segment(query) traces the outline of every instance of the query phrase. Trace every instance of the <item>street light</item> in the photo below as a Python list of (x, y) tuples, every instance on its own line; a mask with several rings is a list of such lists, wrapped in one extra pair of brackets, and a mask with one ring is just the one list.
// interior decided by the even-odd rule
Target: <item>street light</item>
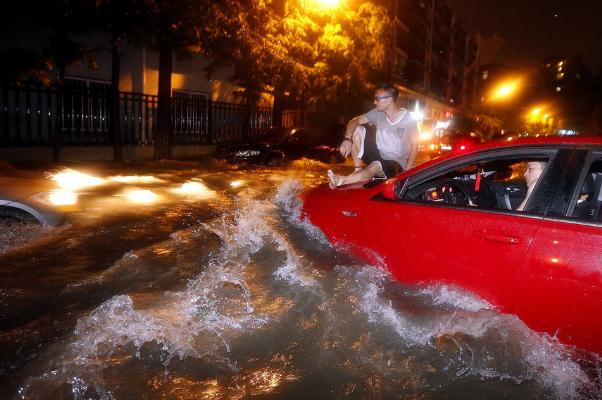
[(316, 4), (326, 8), (335, 8), (339, 6), (340, 2), (340, 0), (310, 0), (314, 3), (316, 3)]
[(495, 102), (504, 101), (510, 98), (516, 94), (521, 87), (522, 81), (518, 78), (516, 79), (509, 80), (501, 83), (492, 90), (489, 100)]

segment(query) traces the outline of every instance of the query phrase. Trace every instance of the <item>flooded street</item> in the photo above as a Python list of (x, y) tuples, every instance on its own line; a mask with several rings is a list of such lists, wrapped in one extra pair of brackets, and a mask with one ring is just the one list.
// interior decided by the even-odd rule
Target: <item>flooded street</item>
[(187, 162), (150, 163), (132, 166), (106, 167), (94, 172), (105, 183), (80, 191), (82, 206), (61, 228), (14, 227), (2, 233), (0, 249), (0, 398), (7, 399), (436, 399), (601, 399), (602, 362), (596, 357), (562, 345), (553, 339), (532, 331), (513, 315), (501, 314), (483, 300), (449, 286), (408, 286), (392, 281), (385, 270), (353, 258), (331, 245), (321, 232), (300, 217), (299, 191), (325, 182), (326, 164), (302, 159), (287, 167), (237, 169), (217, 163), (209, 165)]

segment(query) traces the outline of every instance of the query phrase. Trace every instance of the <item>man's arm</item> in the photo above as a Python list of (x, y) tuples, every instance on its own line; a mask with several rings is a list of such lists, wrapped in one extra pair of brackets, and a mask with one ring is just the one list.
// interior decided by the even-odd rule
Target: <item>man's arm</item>
[(412, 168), (414, 165), (417, 154), (418, 145), (419, 144), (415, 143), (411, 145), (411, 147), (410, 152), (406, 166), (405, 170)]
[(417, 154), (418, 146), (419, 132), (418, 125), (417, 122), (412, 130), (412, 133), (410, 141), (410, 151), (407, 163), (405, 169), (409, 169), (413, 167), (415, 165), (415, 161)]
[(361, 115), (351, 119), (347, 124), (345, 135), (345, 138), (352, 139), (353, 134), (356, 128), (360, 125), (368, 123), (370, 121), (364, 116), (366, 115)]

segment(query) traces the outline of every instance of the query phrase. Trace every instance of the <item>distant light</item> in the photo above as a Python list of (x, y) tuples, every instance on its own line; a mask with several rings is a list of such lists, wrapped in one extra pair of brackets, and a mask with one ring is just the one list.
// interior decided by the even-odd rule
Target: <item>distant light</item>
[(152, 203), (156, 201), (158, 197), (155, 193), (150, 190), (132, 190), (125, 193), (125, 197), (129, 200), (133, 202), (140, 203)]
[(119, 176), (115, 176), (108, 178), (110, 181), (122, 183), (151, 183), (159, 181), (159, 179), (153, 176), (140, 176), (136, 175), (130, 176), (125, 176), (117, 175)]
[(234, 188), (240, 187), (244, 182), (245, 181), (239, 180), (235, 180), (230, 183), (230, 186)]
[(416, 101), (416, 102), (413, 114), (415, 119), (420, 121), (420, 120), (424, 119), (424, 113), (420, 108), (418, 101)]
[(421, 132), (418, 138), (419, 141), (426, 141), (431, 139), (432, 137), (432, 131), (428, 130), (430, 131), (427, 131)]
[(490, 101), (501, 101), (506, 100), (513, 96), (521, 87), (523, 81), (519, 78), (508, 81), (506, 81), (496, 87), (493, 91), (490, 97)]
[(176, 194), (188, 196), (197, 198), (202, 199), (210, 198), (215, 196), (215, 192), (210, 189), (202, 183), (193, 181), (189, 181), (174, 189), (173, 190)]
[(52, 204), (57, 206), (72, 205), (76, 204), (78, 200), (78, 196), (74, 192), (68, 191), (52, 191), (48, 197), (48, 201)]
[(451, 120), (446, 120), (448, 121), (437, 121), (435, 125), (435, 129), (446, 129), (450, 126), (451, 122)]
[(97, 186), (102, 184), (106, 182), (104, 179), (85, 174), (73, 169), (64, 169), (63, 171), (55, 174), (51, 174), (51, 179), (57, 182), (57, 183), (61, 188), (69, 190), (76, 190), (88, 187)]
[(560, 261), (560, 259), (556, 258), (552, 258), (549, 260), (553, 263), (559, 263)]
[(557, 86), (556, 89), (557, 92), (560, 92), (562, 90), (560, 86)]

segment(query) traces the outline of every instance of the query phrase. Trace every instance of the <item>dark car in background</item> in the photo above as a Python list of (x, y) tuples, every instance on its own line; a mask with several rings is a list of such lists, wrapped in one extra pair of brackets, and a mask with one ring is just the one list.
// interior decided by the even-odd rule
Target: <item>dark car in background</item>
[(244, 163), (268, 165), (280, 165), (292, 160), (307, 158), (327, 163), (337, 163), (345, 161), (338, 151), (340, 137), (336, 137), (318, 129), (306, 128), (294, 128), (274, 127), (261, 130), (242, 143), (238, 143), (222, 145), (216, 148), (215, 157), (219, 159), (224, 159), (232, 163)]

